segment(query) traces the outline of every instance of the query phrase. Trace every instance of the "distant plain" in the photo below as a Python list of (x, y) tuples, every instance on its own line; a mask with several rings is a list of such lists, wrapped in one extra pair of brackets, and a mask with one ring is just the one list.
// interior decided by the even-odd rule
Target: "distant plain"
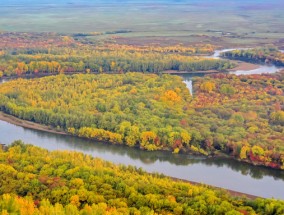
[(280, 0), (249, 0), (245, 1), (239, 0), (231, 0), (227, 1), (221, 0), (208, 0), (202, 1), (192, 0), (168, 1), (170, 0), (142, 1), (133, 0), (129, 1), (124, 0), (120, 1), (108, 0), (104, 1), (78, 0), (44, 0), (40, 1), (30, 0), (0, 0), (0, 31), (41, 32), (75, 33), (80, 32), (100, 32), (126, 30), (131, 32), (115, 35), (120, 37), (118, 41), (133, 43), (193, 43), (197, 42), (217, 44), (225, 46), (244, 45), (275, 44), (281, 48), (284, 42), (284, 2)]

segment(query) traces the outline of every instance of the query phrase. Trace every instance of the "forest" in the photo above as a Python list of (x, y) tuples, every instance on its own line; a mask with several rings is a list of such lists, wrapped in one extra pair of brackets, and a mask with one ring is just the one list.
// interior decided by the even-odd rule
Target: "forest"
[(36, 54), (32, 55), (28, 54), (10, 55), (3, 55), (0, 62), (1, 74), (5, 77), (26, 75), (30, 74), (34, 75), (39, 74), (80, 73), (120, 73), (132, 71), (154, 73), (160, 73), (168, 70), (183, 71), (191, 71), (224, 70), (233, 68), (233, 64), (225, 60), (208, 59), (200, 57), (195, 57), (172, 54), (165, 54), (157, 52), (148, 52), (144, 53), (138, 52), (134, 52), (134, 53), (121, 50), (111, 51), (100, 51), (94, 50), (88, 56), (85, 51), (83, 55), (71, 55), (59, 54), (55, 55), (51, 54)]
[(28, 75), (56, 74), (63, 73), (71, 74), (74, 73), (122, 73), (131, 71), (153, 73), (161, 73), (169, 70), (180, 71), (188, 71), (193, 72), (200, 71), (217, 70), (222, 71), (233, 68), (235, 65), (227, 60), (212, 59), (201, 57), (206, 54), (209, 55), (213, 53), (214, 46), (207, 44), (203, 45), (185, 46), (180, 44), (169, 46), (164, 46), (146, 45), (142, 46), (117, 44), (112, 41), (99, 41), (93, 44), (83, 36), (74, 35), (72, 36), (64, 36), (56, 34), (46, 33), (30, 34), (8, 33), (0, 33), (0, 64), (0, 77), (14, 77)]
[(240, 60), (255, 63), (261, 63), (272, 64), (278, 66), (284, 66), (284, 54), (275, 47), (271, 46), (272, 47), (265, 47), (249, 49), (241, 50), (236, 50), (222, 53), (222, 56), (226, 58), (231, 59)]
[(229, 0), (158, 0), (154, 1), (144, 0), (0, 0), (0, 215), (214, 215), (284, 215), (284, 12), (284, 0)]
[(279, 215), (284, 213), (284, 202), (280, 200), (258, 198), (253, 200), (242, 197), (234, 197), (223, 190), (202, 185), (194, 185), (190, 183), (172, 179), (162, 175), (146, 173), (142, 170), (131, 166), (117, 165), (77, 152), (61, 151), (50, 152), (44, 149), (30, 145), (26, 145), (20, 141), (16, 141), (4, 150), (0, 149), (0, 208), (1, 214), (25, 214), (29, 215), (40, 214), (66, 214), (70, 215), (85, 214), (131, 214), (136, 215), (143, 214), (173, 214), (178, 215), (221, 214), (235, 215), (250, 214)]
[(61, 75), (41, 78), (13, 80), (0, 85), (0, 110), (23, 119), (51, 126), (53, 128), (66, 131), (71, 135), (135, 147), (147, 150), (169, 150), (175, 153), (196, 153), (208, 156), (216, 156), (225, 154), (240, 160), (284, 170), (284, 159), (283, 136), (284, 117), (283, 104), (284, 72), (271, 75), (261, 75), (239, 76), (224, 74), (216, 74), (194, 79), (194, 94), (193, 98), (179, 76), (147, 74), (137, 73), (113, 74), (103, 74), (95, 75), (91, 74)]
[(167, 70), (184, 71), (192, 71), (190, 72), (213, 70), (224, 70), (233, 68), (233, 64), (226, 60), (221, 60), (209, 59), (193, 56), (194, 57), (174, 54), (165, 54), (157, 52), (147, 52), (143, 53), (139, 52), (134, 52), (134, 53), (122, 50), (110, 51), (100, 51), (94, 50), (88, 56), (86, 52), (82, 55), (69, 55), (59, 54), (55, 55), (51, 54), (36, 54), (32, 55), (28, 54), (10, 55), (5, 55), (1, 57), (0, 65), (2, 76), (6, 77), (13, 76), (17, 76), (29, 74), (48, 74), (71, 73), (120, 73), (132, 71), (154, 73), (160, 73)]

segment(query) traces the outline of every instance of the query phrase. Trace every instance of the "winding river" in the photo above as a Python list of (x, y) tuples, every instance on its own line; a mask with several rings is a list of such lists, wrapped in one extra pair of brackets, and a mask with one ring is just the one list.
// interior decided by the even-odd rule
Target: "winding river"
[[(277, 67), (273, 65), (259, 65), (259, 67), (255, 69), (249, 70), (238, 70), (229, 72), (229, 74), (242, 75), (262, 74), (267, 73), (275, 73), (284, 68), (282, 67)], [(197, 76), (201, 77), (205, 75), (207, 75), (203, 72), (199, 73), (189, 74), (185, 74), (179, 75), (183, 77), (185, 83), (191, 94), (192, 96), (193, 94), (193, 87), (192, 78)], [(225, 52), (230, 51), (236, 50), (237, 49), (224, 49), (222, 50), (216, 50), (213, 55), (209, 56), (206, 56), (206, 58), (215, 59), (220, 59), (220, 55)], [(250, 48), (239, 48), (238, 50), (245, 50)], [(279, 50), (282, 52), (284, 52), (284, 50)]]
[[(222, 158), (206, 158), (188, 155), (171, 154), (170, 152), (148, 152), (123, 146), (112, 145), (74, 137), (50, 133), (46, 132), (23, 128), (19, 126), (13, 125), (4, 121), (0, 121), (0, 142), (7, 145), (15, 140), (19, 140), (51, 150), (69, 150), (78, 151), (113, 162), (117, 164), (131, 165), (142, 168), (148, 172), (155, 172), (162, 173), (166, 175), (178, 178), (202, 183), (263, 197), (271, 198), (284, 199), (284, 171), (275, 170), (264, 167), (255, 166), (230, 159)], [(257, 74), (269, 71), (276, 72), (280, 68), (274, 67), (270, 68), (262, 65), (262, 70), (258, 69), (249, 71), (237, 71), (236, 74)], [(202, 74), (192, 75), (187, 74), (183, 76), (188, 87), (192, 89), (192, 83), (191, 78), (194, 76), (202, 76)]]

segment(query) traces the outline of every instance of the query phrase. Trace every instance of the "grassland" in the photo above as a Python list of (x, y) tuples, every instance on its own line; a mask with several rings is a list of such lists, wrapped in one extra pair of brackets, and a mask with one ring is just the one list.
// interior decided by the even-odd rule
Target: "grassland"
[[(1, 5), (0, 12), (0, 30), (5, 31), (74, 33), (75, 32), (101, 32), (123, 30), (128, 30), (128, 33), (118, 34), (115, 41), (123, 43), (157, 43), (161, 44), (166, 43), (207, 43), (216, 44), (222, 46), (249, 46), (272, 43), (276, 45), (280, 48), (283, 48), (284, 28), (284, 16), (283, 11), (284, 3), (279, 0), (270, 1), (266, 0), (251, 0), (246, 2), (233, 0), (229, 2), (225, 2), (221, 0), (213, 1), (208, 0), (204, 1), (192, 1), (186, 0), (176, 1), (162, 0), (153, 2), (153, 1), (95, 1), (86, 0), (82, 1), (75, 0), (71, 1), (64, 0), (58, 1), (40, 1), (31, 0), (27, 1), (19, 0), (6, 1), (0, 0)], [(113, 37), (113, 35), (104, 35), (105, 38)]]

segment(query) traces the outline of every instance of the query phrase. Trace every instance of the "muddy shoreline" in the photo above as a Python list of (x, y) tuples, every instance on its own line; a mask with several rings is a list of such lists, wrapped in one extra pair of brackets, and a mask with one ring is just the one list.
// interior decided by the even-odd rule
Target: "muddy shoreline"
[(237, 64), (237, 65), (235, 68), (228, 70), (233, 72), (235, 71), (240, 70), (251, 70), (258, 69), (261, 65), (251, 63), (238, 61), (231, 61)]
[(52, 128), (48, 126), (47, 126), (32, 122), (20, 119), (11, 115), (9, 115), (0, 111), (0, 120), (7, 122), (11, 124), (17, 125), (22, 127), (36, 130), (48, 132), (58, 134), (64, 135), (68, 135), (69, 134), (63, 131), (59, 131)]
[(218, 187), (205, 184), (197, 182), (189, 181), (190, 180), (185, 180), (173, 177), (168, 177), (174, 180), (175, 181), (179, 181), (192, 184), (193, 185), (205, 186), (209, 188), (211, 188), (217, 190), (225, 191), (229, 193), (232, 197), (235, 197), (244, 198), (242, 197), (252, 200), (259, 198), (263, 198), (258, 196), (257, 196), (240, 192), (234, 191), (235, 190), (226, 189)]

